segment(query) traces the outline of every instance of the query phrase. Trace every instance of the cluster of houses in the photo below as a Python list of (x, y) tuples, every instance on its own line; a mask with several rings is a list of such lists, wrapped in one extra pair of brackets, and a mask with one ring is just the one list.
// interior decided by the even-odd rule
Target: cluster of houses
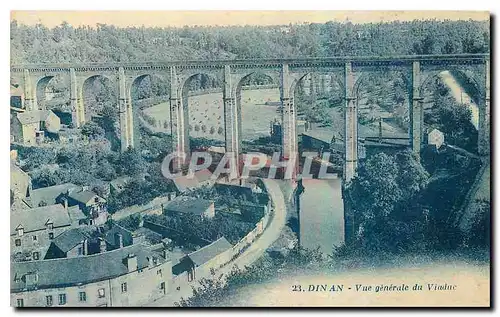
[(11, 142), (31, 146), (41, 145), (49, 140), (57, 140), (63, 143), (73, 143), (82, 137), (74, 130), (63, 125), (60, 118), (54, 111), (45, 109), (27, 110), (24, 105), (24, 96), (22, 90), (19, 86), (15, 87), (11, 85), (11, 99), (10, 103), (11, 107), (10, 134)]
[[(69, 183), (33, 190), (30, 177), (11, 159), (11, 307), (80, 306), (140, 306), (186, 287), (190, 288), (198, 276), (203, 276), (231, 261), (234, 256), (233, 245), (223, 237), (213, 241), (199, 240), (197, 250), (182, 250), (172, 244), (177, 232), (144, 221), (134, 230), (127, 229), (114, 221), (110, 222), (106, 206), (106, 199), (85, 187)], [(237, 205), (242, 195), (250, 213), (263, 214), (268, 210), (269, 200), (258, 186), (245, 186), (214, 183), (208, 170), (197, 171), (194, 178), (180, 177), (174, 180), (178, 192), (169, 194), (169, 202), (160, 209), (167, 213), (189, 213), (205, 218), (214, 218), (217, 208), (213, 200), (191, 197), (185, 193), (202, 186), (212, 186), (219, 195), (231, 197), (224, 206), (217, 206), (227, 211)], [(124, 177), (111, 182), (110, 191), (121, 191), (130, 179)], [(251, 217), (240, 212), (241, 217)]]

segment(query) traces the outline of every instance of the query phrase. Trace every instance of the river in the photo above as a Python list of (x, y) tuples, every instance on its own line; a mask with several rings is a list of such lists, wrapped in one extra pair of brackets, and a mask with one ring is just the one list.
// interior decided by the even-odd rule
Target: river
[(315, 249), (319, 247), (319, 250), (325, 254), (332, 254), (334, 245), (339, 246), (343, 244), (344, 240), (344, 209), (341, 190), (341, 179), (303, 179), (304, 191), (300, 198), (300, 228), (301, 246), (308, 249)]

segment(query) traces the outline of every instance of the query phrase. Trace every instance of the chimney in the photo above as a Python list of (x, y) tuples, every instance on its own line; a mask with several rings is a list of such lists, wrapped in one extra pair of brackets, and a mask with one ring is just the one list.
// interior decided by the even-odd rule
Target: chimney
[(122, 234), (118, 233), (116, 233), (115, 236), (115, 243), (118, 247), (119, 248), (123, 248), (123, 238)]
[(153, 261), (152, 257), (147, 257), (148, 265), (149, 267), (153, 267)]
[(88, 255), (88, 239), (85, 239), (83, 242), (83, 255)]
[(26, 287), (28, 288), (36, 286), (38, 282), (38, 274), (34, 272), (30, 272), (25, 275)]
[(137, 270), (138, 269), (137, 256), (134, 254), (129, 254), (127, 258), (127, 267), (129, 272), (132, 272)]
[(99, 236), (100, 249), (100, 253), (103, 253), (107, 251), (106, 243), (104, 239), (100, 237)]

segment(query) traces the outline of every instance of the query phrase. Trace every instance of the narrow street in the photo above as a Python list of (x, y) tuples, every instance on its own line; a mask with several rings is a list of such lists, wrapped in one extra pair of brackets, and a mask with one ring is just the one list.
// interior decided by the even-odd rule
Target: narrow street
[[(286, 222), (286, 206), (283, 194), (277, 180), (267, 179), (262, 179), (273, 202), (274, 208), (274, 213), (267, 227), (261, 236), (254, 241), (238, 258), (221, 269), (216, 272), (219, 274), (228, 274), (236, 264), (240, 269), (250, 265), (262, 256), (266, 250), (273, 242), (277, 240)], [(171, 307), (182, 298), (187, 298), (192, 295), (192, 290), (191, 286), (198, 286), (198, 282), (196, 281), (189, 284), (183, 284), (180, 290), (176, 290), (174, 286), (167, 295), (159, 300), (148, 304), (147, 306), (164, 307)], [(197, 276), (200, 278), (209, 276)]]

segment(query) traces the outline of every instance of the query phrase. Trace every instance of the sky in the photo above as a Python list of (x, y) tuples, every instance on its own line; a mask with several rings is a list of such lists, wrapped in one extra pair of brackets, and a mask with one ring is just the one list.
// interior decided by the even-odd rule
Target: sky
[(87, 25), (94, 26), (99, 23), (115, 25), (120, 27), (133, 26), (160, 27), (177, 27), (199, 25), (282, 25), (292, 23), (323, 23), (329, 21), (360, 23), (365, 23), (400, 20), (405, 21), (417, 19), (458, 20), (485, 20), (489, 19), (489, 13), (484, 11), (11, 11), (11, 19), (29, 25), (41, 23), (49, 27), (53, 27), (65, 21), (74, 26)]

